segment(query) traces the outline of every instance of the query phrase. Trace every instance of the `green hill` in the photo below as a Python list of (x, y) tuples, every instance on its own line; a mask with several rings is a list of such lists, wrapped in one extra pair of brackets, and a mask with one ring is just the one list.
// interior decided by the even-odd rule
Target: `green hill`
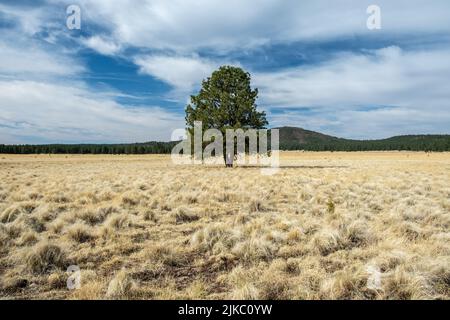
[(356, 151), (399, 150), (422, 151), (450, 151), (450, 135), (413, 135), (397, 136), (386, 139), (372, 140), (354, 140), (339, 138), (312, 131), (294, 127), (281, 127), (280, 129), (280, 150), (297, 150), (320, 151)]
[[(352, 140), (335, 137), (316, 132), (294, 127), (280, 127), (280, 149), (286, 150), (329, 151), (369, 151), (398, 150), (421, 151), (450, 151), (450, 135), (416, 135), (398, 136), (386, 139), (376, 140)], [(170, 153), (173, 147), (178, 142), (148, 142), (144, 143), (124, 144), (59, 144), (37, 145), (0, 145), (0, 153), (21, 154), (38, 154), (42, 153), (65, 154), (147, 154)]]

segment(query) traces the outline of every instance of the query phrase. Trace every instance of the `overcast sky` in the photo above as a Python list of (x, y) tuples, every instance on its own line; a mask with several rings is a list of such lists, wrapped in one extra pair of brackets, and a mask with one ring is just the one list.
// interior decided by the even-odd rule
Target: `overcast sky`
[[(241, 66), (252, 74), (252, 84), (259, 89), (258, 107), (267, 112), (271, 127), (286, 125), (296, 126), (346, 138), (382, 138), (403, 134), (450, 133), (450, 2), (446, 0), (418, 1), (366, 1), (232, 0), (159, 0), (137, 1), (130, 0), (30, 1), (0, 1), (0, 143), (39, 143), (138, 142), (170, 139), (172, 130), (184, 127), (184, 110), (190, 94), (196, 93), (202, 80), (223, 64)], [(81, 30), (69, 30), (66, 25), (66, 9), (71, 3), (81, 7)], [(381, 30), (368, 30), (366, 7), (376, 3), (381, 9)]]

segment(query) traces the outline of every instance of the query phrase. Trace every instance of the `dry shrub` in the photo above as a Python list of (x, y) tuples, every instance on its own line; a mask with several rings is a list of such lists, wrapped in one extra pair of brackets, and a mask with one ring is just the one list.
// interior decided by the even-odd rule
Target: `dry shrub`
[(61, 213), (67, 210), (67, 208), (63, 206), (56, 206), (42, 205), (37, 208), (33, 214), (33, 218), (36, 218), (40, 223), (45, 224), (52, 221), (58, 217), (60, 213)]
[(185, 294), (184, 299), (194, 300), (205, 299), (207, 296), (207, 288), (206, 284), (199, 280), (194, 280), (185, 290)]
[(37, 204), (35, 202), (31, 202), (30, 201), (26, 202), (23, 202), (19, 204), (20, 208), (24, 213), (29, 214), (33, 213), (36, 208), (37, 208)]
[(3, 211), (0, 217), (0, 222), (3, 223), (9, 223), (14, 221), (21, 213), (20, 206), (16, 204), (8, 208)]
[(24, 228), (30, 229), (38, 233), (42, 233), (42, 232), (46, 231), (46, 226), (45, 221), (42, 221), (39, 216), (29, 215), (22, 215), (14, 222), (17, 226), (18, 225), (20, 224), (24, 226)]
[(81, 300), (98, 300), (103, 298), (103, 289), (104, 285), (103, 283), (99, 281), (95, 281), (87, 284), (78, 289), (74, 290), (71, 297), (72, 299)]
[(95, 300), (102, 299), (104, 294), (104, 290), (105, 284), (97, 275), (94, 270), (80, 270), (80, 288), (73, 290), (70, 298), (80, 300)]
[(291, 289), (288, 279), (281, 274), (272, 270), (265, 269), (263, 264), (259, 266), (251, 269), (245, 269), (241, 266), (234, 268), (230, 274), (226, 278), (226, 280), (233, 288), (230, 295), (230, 299), (237, 299), (241, 300), (252, 299), (275, 300), (286, 299), (289, 297), (289, 293)]
[(450, 263), (449, 259), (442, 259), (435, 262), (430, 265), (429, 270), (429, 281), (432, 285), (436, 292), (441, 295), (444, 299), (450, 295)]
[(260, 290), (259, 289), (260, 294), (258, 298), (266, 300), (284, 300), (290, 298), (291, 284), (288, 278), (281, 274), (277, 273), (271, 273), (265, 272), (259, 284)]
[(215, 253), (219, 253), (222, 249), (231, 248), (235, 242), (231, 233), (225, 225), (219, 223), (210, 225), (195, 232), (191, 239), (190, 243), (196, 248), (202, 250), (209, 250)]
[(23, 246), (32, 245), (38, 242), (39, 238), (37, 233), (33, 231), (26, 231), (28, 232), (23, 233), (20, 238), (19, 240), (19, 244)]
[(113, 230), (117, 230), (129, 227), (131, 225), (131, 221), (129, 217), (127, 216), (128, 215), (116, 213), (118, 214), (113, 214), (109, 216), (107, 220), (104, 222), (104, 226), (108, 228), (112, 228)]
[(322, 283), (320, 290), (321, 297), (327, 299), (340, 299), (338, 300), (346, 299), (360, 299), (375, 298), (376, 292), (368, 288), (367, 283), (368, 277), (367, 272), (359, 268), (353, 267), (351, 268), (337, 271), (324, 281)]
[(384, 277), (382, 282), (384, 293), (384, 298), (388, 299), (403, 300), (430, 299), (433, 295), (432, 289), (424, 276), (416, 273), (413, 274), (402, 267), (397, 267), (394, 271)]
[(235, 267), (238, 261), (238, 259), (235, 255), (228, 253), (221, 253), (219, 254), (210, 256), (206, 264), (207, 264), (209, 269), (212, 270), (220, 271), (229, 270), (234, 267)]
[(411, 222), (403, 222), (403, 223), (394, 227), (395, 231), (401, 234), (407, 238), (409, 240), (414, 241), (423, 238), (424, 234), (422, 228), (421, 230), (420, 226), (415, 223)]
[(8, 294), (13, 294), (22, 290), (26, 288), (29, 284), (29, 280), (22, 275), (17, 274), (17, 271), (13, 271), (11, 272), (7, 272), (6, 274), (2, 274), (2, 276), (0, 279), (0, 291), (2, 291)]
[(68, 237), (72, 240), (79, 243), (82, 243), (94, 240), (96, 236), (94, 234), (91, 230), (90, 228), (83, 224), (79, 223), (72, 225), (69, 229), (68, 227), (67, 233)]
[(372, 243), (375, 240), (373, 234), (367, 224), (362, 223), (357, 221), (353, 223), (348, 226), (344, 227), (343, 236), (346, 248), (349, 248), (365, 246)]
[(141, 200), (141, 195), (137, 193), (133, 192), (128, 192), (123, 195), (121, 200), (123, 205), (127, 207), (137, 206)]
[(5, 244), (19, 237), (23, 232), (23, 228), (20, 226), (8, 224), (6, 225), (0, 224), (0, 239), (2, 239), (2, 244)]
[(52, 289), (61, 289), (66, 287), (67, 285), (67, 277), (64, 272), (59, 271), (57, 271), (49, 275), (47, 281), (49, 285)]
[(174, 267), (178, 267), (184, 265), (187, 261), (187, 252), (181, 248), (175, 246), (169, 245), (162, 245), (158, 244), (145, 249), (139, 254), (149, 262), (156, 265), (161, 264), (165, 266)]
[(406, 262), (406, 261), (408, 257), (406, 253), (400, 250), (393, 250), (383, 249), (378, 256), (374, 258), (374, 264), (377, 265), (382, 272), (387, 272), (393, 270), (398, 266)]
[(283, 272), (291, 275), (295, 275), (299, 274), (301, 269), (300, 268), (301, 259), (291, 258), (286, 259), (288, 260), (278, 258), (278, 259), (273, 260), (270, 266), (270, 270), (274, 270), (276, 272)]
[(317, 250), (321, 255), (325, 256), (334, 252), (341, 249), (342, 247), (343, 240), (338, 230), (329, 228), (323, 228), (318, 232), (314, 235), (311, 241), (310, 246), (313, 250)]
[(67, 223), (62, 219), (58, 218), (48, 225), (48, 230), (55, 234), (60, 234), (64, 227)]
[(3, 223), (9, 223), (15, 221), (21, 214), (28, 215), (32, 213), (37, 207), (36, 203), (34, 202), (19, 202), (21, 203), (16, 203), (9, 207), (4, 210), (0, 215), (0, 222)]
[(132, 298), (135, 294), (137, 289), (137, 285), (135, 281), (131, 277), (129, 273), (124, 269), (123, 269), (116, 273), (116, 274), (110, 282), (109, 282), (106, 294), (106, 298), (119, 299), (128, 299)]
[(253, 238), (240, 242), (239, 242), (233, 247), (232, 252), (235, 255), (244, 263), (256, 263), (262, 260), (268, 261), (274, 257), (276, 250), (274, 244), (266, 240), (259, 238)]
[(179, 208), (176, 212), (172, 214), (172, 217), (177, 224), (183, 223), (187, 223), (196, 221), (200, 219), (200, 217), (196, 214), (191, 212), (190, 213), (188, 209), (184, 208)]
[(79, 218), (88, 224), (93, 226), (100, 223), (104, 221), (106, 214), (104, 214), (100, 209), (97, 213), (91, 210), (82, 210), (81, 212), (77, 214), (78, 218)]
[(234, 300), (255, 300), (260, 299), (259, 292), (255, 285), (253, 277), (255, 275), (245, 269), (241, 266), (238, 266), (231, 271), (223, 280), (227, 282), (231, 285), (232, 289), (230, 294), (230, 298)]
[(40, 274), (45, 273), (51, 270), (57, 270), (63, 268), (67, 265), (66, 255), (65, 251), (55, 244), (50, 243), (46, 241), (42, 241), (30, 249), (26, 254), (24, 258), (25, 260), (26, 268), (30, 271), (36, 274)]
[(247, 283), (235, 289), (231, 292), (230, 299), (235, 300), (259, 300), (260, 298), (259, 290), (252, 284), (251, 283)]

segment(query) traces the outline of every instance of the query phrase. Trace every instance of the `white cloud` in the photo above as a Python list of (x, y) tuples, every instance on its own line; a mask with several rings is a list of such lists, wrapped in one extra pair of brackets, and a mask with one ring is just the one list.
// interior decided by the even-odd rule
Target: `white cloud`
[(22, 43), (11, 44), (10, 40), (7, 42), (0, 40), (0, 50), (1, 54), (0, 63), (0, 75), (7, 75), (16, 77), (21, 76), (35, 77), (58, 76), (68, 76), (77, 74), (83, 71), (84, 67), (78, 62), (69, 56), (62, 54), (44, 50), (40, 47), (36, 45), (31, 41), (26, 45)]
[(450, 101), (450, 94), (444, 85), (450, 81), (450, 49), (446, 49), (426, 51), (403, 51), (397, 47), (389, 47), (378, 50), (368, 51), (364, 54), (348, 53), (343, 53), (330, 60), (317, 65), (309, 65), (268, 73), (255, 73), (253, 78), (256, 86), (260, 88), (260, 96), (266, 105), (286, 107), (293, 107), (306, 106), (310, 107), (333, 106), (338, 108), (352, 106), (375, 105), (416, 106), (420, 108), (447, 106), (445, 102)]
[(86, 71), (84, 65), (75, 57), (73, 48), (68, 49), (56, 44), (56, 37), (64, 37), (64, 33), (61, 29), (63, 25), (61, 22), (59, 28), (52, 14), (55, 14), (55, 9), (47, 6), (35, 6), (35, 7), (16, 5), (4, 5), (0, 4), (0, 20), (5, 16), (6, 26), (1, 28), (0, 37), (0, 76), (11, 78), (29, 79), (44, 78), (70, 77)]
[[(313, 41), (358, 35), (368, 35), (371, 31), (367, 30), (366, 23), (367, 17), (366, 8), (374, 1), (367, 0), (357, 1), (341, 0), (332, 2), (328, 1), (308, 0), (304, 1), (292, 0), (283, 1), (273, 0), (246, 1), (236, 0), (223, 1), (219, 0), (195, 0), (191, 1), (181, 0), (150, 0), (137, 2), (130, 0), (81, 0), (84, 17), (90, 21), (96, 23), (109, 30), (111, 35), (119, 44), (156, 49), (170, 49), (184, 54), (194, 52), (202, 48), (218, 51), (251, 48), (267, 43), (289, 42), (307, 40)], [(418, 0), (413, 0), (406, 2), (380, 0), (376, 2), (382, 9), (382, 29), (379, 34), (404, 34), (409, 35), (415, 32), (448, 32), (450, 28), (450, 20), (448, 16), (450, 5), (448, 1), (437, 0), (432, 3)]]
[(7, 17), (14, 21), (18, 24), (17, 28), (25, 34), (30, 35), (36, 34), (37, 32), (41, 31), (42, 27), (49, 24), (49, 20), (47, 19), (49, 12), (49, 8), (39, 7), (28, 7), (25, 9), (19, 6), (15, 6), (0, 4), (0, 13), (2, 13)]
[(99, 36), (94, 36), (87, 38), (82, 38), (81, 43), (87, 47), (92, 49), (104, 55), (113, 55), (118, 53), (121, 49), (121, 47), (112, 41)]
[(202, 80), (211, 75), (211, 73), (221, 65), (225, 64), (232, 65), (238, 65), (235, 63), (229, 63), (222, 61), (222, 62), (196, 57), (168, 56), (156, 55), (154, 56), (139, 56), (134, 59), (134, 63), (140, 67), (140, 72), (150, 75), (173, 86), (179, 95), (188, 94), (196, 87), (200, 85)]
[(16, 80), (14, 81), (0, 81), (0, 143), (23, 142), (29, 142), (31, 138), (35, 141), (81, 143), (79, 142), (142, 142), (152, 140), (170, 140), (172, 129), (183, 128), (184, 124), (183, 118), (157, 107), (131, 107), (118, 104), (109, 95), (90, 91), (80, 84), (59, 84)]
[[(69, 143), (92, 142), (142, 142), (152, 140), (170, 140), (172, 130), (184, 126), (183, 117), (164, 110), (157, 106), (126, 106), (116, 102), (116, 98), (129, 97), (124, 93), (90, 89), (88, 82), (72, 80), (82, 78), (86, 70), (81, 61), (75, 55), (77, 47), (69, 48), (57, 43), (50, 44), (39, 41), (35, 34), (41, 31), (40, 27), (47, 27), (48, 23), (44, 19), (25, 32), (21, 22), (18, 27), (14, 25), (0, 34), (0, 143), (27, 143), (64, 142)], [(114, 54), (121, 48), (108, 39), (95, 36), (84, 40), (85, 45), (104, 54)], [(12, 18), (20, 22), (28, 12), (34, 13), (33, 9), (0, 6), (0, 10), (11, 14)]]
[[(271, 115), (272, 125), (295, 125), (350, 138), (381, 138), (401, 134), (436, 133), (448, 133), (450, 121), (450, 93), (446, 84), (450, 82), (450, 49), (406, 52), (397, 47), (389, 47), (360, 54), (351, 53), (343, 54), (319, 65), (299, 67), (271, 73), (254, 74), (255, 86), (260, 88), (262, 104), (273, 111), (281, 108), (282, 112), (275, 112)], [(298, 110), (302, 106), (304, 111)]]

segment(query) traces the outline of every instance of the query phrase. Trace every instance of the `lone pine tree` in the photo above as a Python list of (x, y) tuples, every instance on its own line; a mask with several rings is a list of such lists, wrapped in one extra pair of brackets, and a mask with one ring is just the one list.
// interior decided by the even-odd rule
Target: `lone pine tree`
[[(266, 115), (264, 111), (257, 111), (256, 101), (258, 96), (258, 88), (251, 89), (251, 75), (239, 67), (227, 66), (222, 66), (209, 77), (202, 82), (202, 87), (197, 95), (192, 95), (190, 101), (186, 108), (186, 121), (189, 133), (193, 137), (194, 121), (201, 121), (203, 131), (210, 129), (219, 129), (224, 137), (227, 129), (264, 129), (267, 124)], [(223, 154), (226, 162), (226, 153), (224, 149)], [(226, 140), (223, 145), (226, 146)]]

